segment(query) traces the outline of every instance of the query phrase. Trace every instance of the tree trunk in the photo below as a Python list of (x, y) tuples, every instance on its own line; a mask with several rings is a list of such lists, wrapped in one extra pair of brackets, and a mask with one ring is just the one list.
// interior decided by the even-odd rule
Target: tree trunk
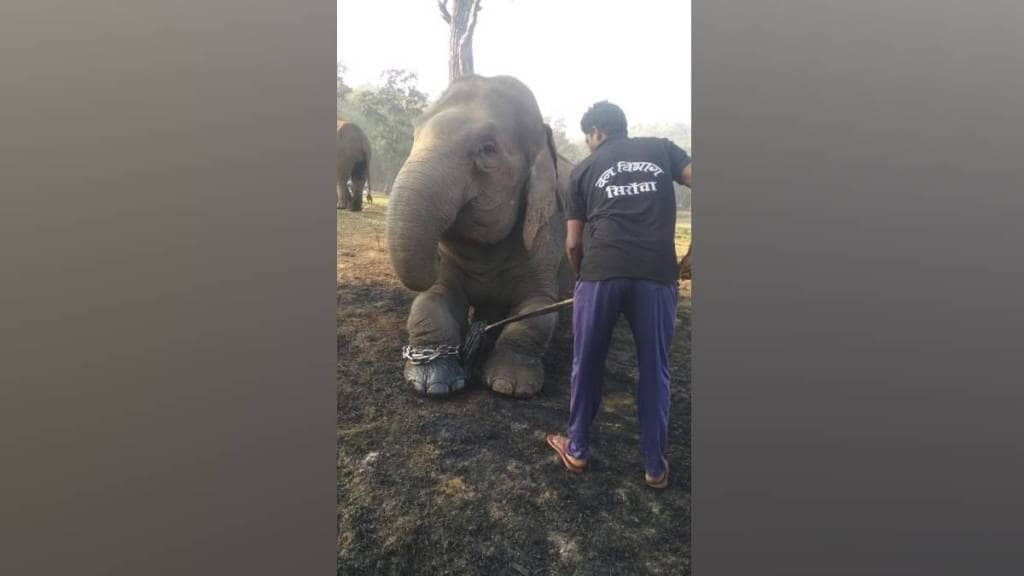
[[(474, 73), (472, 46), (473, 35), (477, 21), (477, 14), (480, 9), (480, 0), (437, 0), (443, 18), (450, 26), (449, 63), (449, 83), (453, 82), (461, 76)], [(447, 7), (450, 2), (453, 7), (450, 13)]]

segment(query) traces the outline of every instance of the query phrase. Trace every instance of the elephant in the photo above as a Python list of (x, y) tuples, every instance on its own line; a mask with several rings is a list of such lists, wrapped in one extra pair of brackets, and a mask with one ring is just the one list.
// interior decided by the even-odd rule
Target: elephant
[[(552, 304), (570, 291), (574, 279), (563, 248), (566, 226), (559, 197), (567, 187), (572, 164), (556, 152), (550, 127), (544, 123), (534, 95), (526, 85), (514, 77), (468, 75), (454, 81), (436, 102), (415, 120), (412, 150), (396, 176), (389, 198), (386, 235), (390, 262), (397, 278), (416, 294), (407, 319), (409, 343), (403, 375), (406, 384), (425, 396), (440, 398), (461, 390), (470, 378), (455, 351), (468, 331), (471, 311), (473, 320), (492, 321)], [(531, 397), (542, 389), (544, 378), (542, 359), (555, 330), (557, 315), (549, 314), (506, 325), (483, 361), (479, 380), (494, 392), (511, 397)]]
[[(357, 125), (351, 122), (342, 122), (337, 129), (337, 156), (336, 160), (337, 178), (337, 209), (348, 209), (359, 212), (362, 208), (362, 196), (364, 184), (366, 185), (368, 201), (372, 204), (369, 183), (371, 149), (369, 141), (362, 129)], [(351, 192), (348, 186), (351, 179)]]

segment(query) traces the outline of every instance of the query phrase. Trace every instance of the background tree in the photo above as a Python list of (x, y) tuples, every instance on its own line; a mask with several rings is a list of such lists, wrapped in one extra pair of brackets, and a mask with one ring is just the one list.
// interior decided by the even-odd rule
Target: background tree
[(642, 123), (629, 126), (629, 132), (631, 136), (652, 136), (668, 138), (681, 147), (690, 152), (692, 144), (690, 129), (686, 124), (670, 122), (656, 122), (654, 123)]
[(480, 0), (437, 0), (442, 18), (450, 25), (449, 54), (449, 84), (461, 76), (474, 73), (472, 45), (473, 36), (476, 26), (478, 13), (481, 9)]
[(399, 69), (384, 70), (381, 76), (382, 85), (360, 87), (349, 90), (344, 97), (340, 96), (342, 83), (339, 79), (339, 117), (356, 123), (366, 132), (373, 150), (370, 174), (375, 190), (388, 194), (399, 169), (411, 150), (413, 134), (412, 122), (428, 105), (428, 96), (417, 88), (417, 78), (414, 73)]
[(347, 67), (341, 62), (337, 62), (337, 106), (339, 118), (343, 102), (348, 95), (353, 90), (344, 81), (344, 77), (347, 72)]
[(572, 162), (577, 163), (590, 154), (584, 142), (570, 141), (567, 135), (566, 123), (563, 118), (558, 118), (552, 119), (545, 116), (544, 120), (552, 129), (554, 143), (557, 150), (560, 154)]

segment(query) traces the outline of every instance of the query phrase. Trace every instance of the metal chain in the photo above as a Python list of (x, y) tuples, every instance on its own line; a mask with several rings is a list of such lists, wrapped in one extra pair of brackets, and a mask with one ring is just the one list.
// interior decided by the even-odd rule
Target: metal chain
[(411, 346), (404, 346), (401, 355), (415, 365), (422, 365), (433, 361), (442, 356), (458, 355), (461, 352), (458, 346), (442, 344), (434, 348), (428, 347), (414, 348)]

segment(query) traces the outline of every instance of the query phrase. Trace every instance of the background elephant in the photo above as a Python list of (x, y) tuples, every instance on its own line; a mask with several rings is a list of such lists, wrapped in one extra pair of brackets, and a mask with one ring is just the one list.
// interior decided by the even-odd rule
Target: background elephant
[[(372, 202), (369, 189), (369, 170), (371, 155), (371, 150), (369, 141), (362, 129), (354, 123), (348, 122), (342, 122), (337, 130), (337, 192), (338, 198), (337, 209), (349, 208), (353, 211), (360, 211), (362, 207), (362, 192), (365, 184), (367, 188), (368, 199)], [(351, 192), (349, 185), (351, 179)]]
[[(572, 276), (564, 253), (565, 223), (561, 212), (559, 194), (566, 187), (572, 164), (558, 155), (532, 92), (518, 80), (509, 76), (486, 77), (471, 75), (459, 79), (416, 121), (412, 151), (397, 176), (390, 197), (387, 233), (390, 260), (398, 278), (407, 287), (420, 293), (413, 302), (407, 323), (410, 343), (414, 350), (444, 345), (459, 346), (468, 327), (468, 313), (472, 307), (474, 319), (494, 320), (554, 303), (571, 289)], [(539, 392), (544, 376), (541, 360), (555, 328), (557, 314), (549, 314), (506, 326), (483, 365), (482, 382), (497, 393), (523, 397)], [(406, 363), (404, 377), (418, 392), (442, 397), (465, 386), (466, 376), (457, 356), (445, 355), (425, 364)]]

